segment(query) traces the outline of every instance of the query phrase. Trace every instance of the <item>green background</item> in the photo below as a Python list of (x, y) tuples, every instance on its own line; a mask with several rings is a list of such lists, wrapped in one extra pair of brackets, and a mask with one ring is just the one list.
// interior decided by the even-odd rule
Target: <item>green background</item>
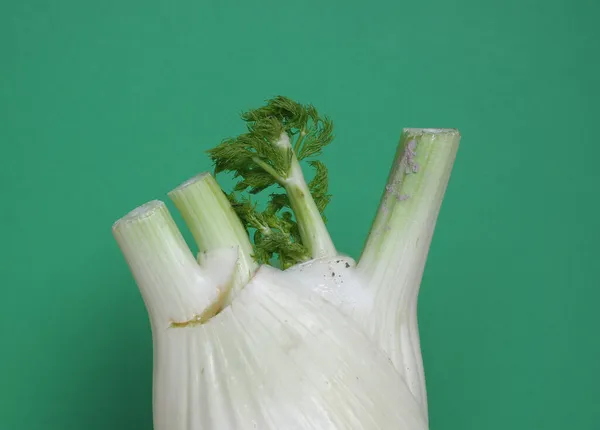
[(211, 167), (203, 151), (242, 129), (237, 113), (279, 93), (314, 105), (335, 119), (337, 140), (323, 155), (330, 168), (332, 202), (328, 210), (330, 231), (338, 248), (357, 258), (373, 217), (402, 127), (458, 127), (464, 135), (436, 232), (422, 286), (420, 313), (432, 430), (471, 429), (600, 429), (600, 357), (597, 309), (600, 298), (599, 229), (598, 225), (600, 56), (599, 3), (593, 0), (515, 0), (288, 2), (198, 0), (16, 1), (0, 2), (0, 283), (0, 430), (151, 429), (151, 338), (144, 306), (110, 231), (112, 222), (138, 205), (155, 198), (166, 199), (166, 192), (191, 176)]

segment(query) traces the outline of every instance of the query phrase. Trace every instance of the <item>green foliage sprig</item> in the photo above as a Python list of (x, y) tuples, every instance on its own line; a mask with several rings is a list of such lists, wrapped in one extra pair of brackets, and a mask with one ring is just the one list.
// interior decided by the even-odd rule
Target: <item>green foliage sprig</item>
[(314, 176), (308, 185), (308, 190), (322, 217), (331, 197), (328, 193), (328, 174), (326, 166), (320, 161), (311, 159), (321, 154), (323, 148), (333, 141), (333, 122), (326, 116), (321, 116), (312, 105), (303, 105), (283, 96), (278, 96), (267, 101), (264, 106), (242, 113), (241, 118), (246, 124), (247, 131), (239, 136), (227, 139), (207, 152), (215, 165), (215, 173), (230, 172), (238, 180), (228, 198), (254, 242), (254, 258), (261, 264), (269, 263), (276, 257), (283, 269), (311, 258), (308, 249), (303, 246), (288, 194), (282, 193), (271, 193), (265, 210), (260, 211), (250, 197), (274, 186), (286, 190), (294, 184), (288, 182), (294, 164), (305, 159), (314, 170)]

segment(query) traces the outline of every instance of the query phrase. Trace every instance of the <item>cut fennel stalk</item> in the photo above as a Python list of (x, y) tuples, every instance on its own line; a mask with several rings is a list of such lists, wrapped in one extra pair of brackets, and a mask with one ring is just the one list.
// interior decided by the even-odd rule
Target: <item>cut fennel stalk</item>
[[(154, 346), (154, 428), (158, 430), (267, 429), (396, 429), (424, 430), (428, 428), (426, 392), (416, 313), (419, 287), (435, 224), (459, 143), (459, 132), (451, 129), (405, 129), (372, 227), (359, 262), (336, 252), (321, 215), (327, 201), (326, 170), (315, 162), (318, 177), (307, 185), (298, 162), (323, 149), (317, 139), (330, 140), (331, 125), (321, 118), (311, 106), (304, 107), (281, 97), (245, 115), (250, 124), (248, 135), (224, 142), (212, 155), (218, 171), (233, 170), (254, 192), (278, 184), (288, 195), (274, 195), (263, 213), (250, 202), (222, 192), (211, 174), (204, 173), (182, 184), (169, 194), (190, 229), (200, 251), (196, 258), (192, 255), (163, 202), (148, 202), (114, 224), (113, 232), (140, 289), (151, 320)], [(264, 263), (265, 257), (280, 256), (285, 270)], [(256, 161), (243, 172), (245, 164), (254, 157)], [(254, 240), (249, 237), (250, 228), (256, 229)], [(261, 135), (270, 147), (262, 148)]]

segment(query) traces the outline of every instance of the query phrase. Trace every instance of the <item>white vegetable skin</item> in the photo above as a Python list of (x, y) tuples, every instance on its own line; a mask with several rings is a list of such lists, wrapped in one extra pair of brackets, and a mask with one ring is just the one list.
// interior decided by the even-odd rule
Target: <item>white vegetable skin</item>
[(210, 175), (201, 175), (170, 193), (203, 252), (197, 260), (191, 254), (163, 202), (152, 202), (133, 211), (114, 225), (113, 232), (140, 289), (151, 320), (154, 346), (154, 429), (159, 430), (273, 429), (389, 429), (424, 430), (428, 428), (426, 391), (416, 312), (419, 287), (434, 229), (460, 139), (458, 131), (451, 129), (405, 129), (373, 227), (358, 264), (346, 256), (318, 258), (284, 271), (263, 265), (257, 270), (251, 259), (248, 237), (222, 200), (223, 196)]

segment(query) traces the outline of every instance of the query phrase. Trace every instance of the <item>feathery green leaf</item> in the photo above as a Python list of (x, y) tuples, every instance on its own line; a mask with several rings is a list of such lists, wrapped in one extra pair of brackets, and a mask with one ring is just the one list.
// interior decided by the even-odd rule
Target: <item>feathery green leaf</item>
[(309, 162), (310, 165), (315, 168), (315, 175), (308, 185), (309, 189), (317, 207), (322, 216), (324, 217), (323, 213), (327, 205), (331, 201), (331, 196), (328, 192), (328, 171), (326, 167), (322, 162), (314, 160)]
[[(234, 193), (256, 194), (272, 186), (280, 186), (288, 176), (294, 155), (300, 160), (316, 156), (333, 140), (333, 124), (328, 117), (321, 117), (314, 106), (301, 104), (280, 95), (267, 101), (264, 106), (244, 112), (241, 116), (246, 123), (247, 132), (235, 138), (226, 139), (208, 152), (215, 166), (215, 173), (230, 172), (238, 179), (233, 192), (228, 197), (236, 213), (249, 233), (254, 229), (254, 257), (259, 263), (267, 264), (277, 256), (283, 269), (309, 258), (310, 254), (302, 243), (297, 223), (293, 217), (288, 196), (284, 193), (272, 193), (264, 211), (259, 211), (249, 197), (237, 198)], [(327, 193), (327, 170), (323, 163), (313, 160), (308, 163), (315, 169), (315, 176), (309, 184), (309, 190), (322, 216), (330, 197)], [(284, 133), (288, 136), (291, 146), (278, 144)]]
[(327, 117), (322, 118), (324, 119), (319, 118), (313, 121), (312, 126), (308, 130), (301, 146), (298, 151), (297, 157), (300, 160), (320, 154), (324, 147), (330, 144), (333, 140), (333, 122)]

